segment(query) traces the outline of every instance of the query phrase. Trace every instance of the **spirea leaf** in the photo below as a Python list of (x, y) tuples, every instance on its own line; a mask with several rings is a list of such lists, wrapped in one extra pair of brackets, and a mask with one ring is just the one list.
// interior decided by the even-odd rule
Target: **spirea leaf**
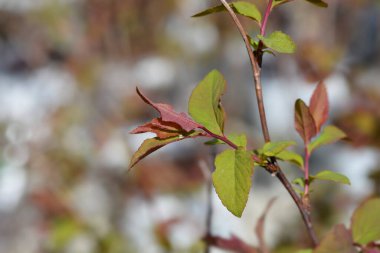
[(296, 48), (296, 46), (290, 36), (280, 31), (276, 31), (271, 34), (270, 35), (265, 37), (261, 35), (256, 36), (263, 42), (265, 46), (274, 50), (280, 53), (294, 53)]
[(313, 93), (313, 94), (310, 100), (310, 111), (314, 119), (316, 126), (317, 130), (317, 134), (320, 131), (321, 127), (326, 121), (328, 119), (329, 105), (327, 93), (326, 88), (323, 82), (320, 82), (317, 86)]
[(322, 171), (313, 176), (309, 176), (312, 180), (316, 179), (321, 180), (331, 181), (339, 183), (344, 184), (350, 185), (350, 181), (345, 175), (335, 172), (329, 170), (326, 170)]
[(316, 133), (316, 128), (314, 120), (311, 114), (308, 106), (300, 99), (298, 99), (295, 104), (295, 127), (297, 131), (306, 144), (310, 142), (311, 138), (315, 136), (317, 132)]
[(358, 207), (355, 211), (352, 217), (351, 222), (351, 227), (353, 235), (354, 242), (364, 245), (374, 241), (380, 240), (380, 217), (379, 213), (380, 209), (380, 198), (373, 198), (368, 200)]
[(184, 131), (189, 132), (197, 128), (200, 128), (201, 126), (195, 122), (189, 117), (184, 113), (179, 113), (175, 112), (171, 105), (160, 103), (155, 103), (141, 93), (141, 92), (137, 87), (136, 90), (137, 92), (144, 102), (151, 106), (159, 112), (161, 117), (162, 121), (171, 122), (178, 124)]
[(221, 73), (216, 70), (212, 70), (194, 89), (190, 97), (189, 102), (189, 113), (194, 120), (198, 123), (202, 125), (210, 131), (214, 133), (219, 135), (223, 135), (225, 113), (220, 102), (222, 96), (224, 92), (226, 87), (226, 83)]
[(251, 157), (251, 153), (241, 148), (235, 150), (227, 150), (218, 155), (215, 160), (215, 164), (216, 170), (213, 172), (212, 177), (214, 186), (217, 193), (224, 206), (233, 214), (240, 218), (247, 203), (249, 193), (251, 186), (251, 178), (253, 171), (253, 161)]
[(324, 128), (319, 136), (314, 139), (308, 146), (309, 153), (311, 153), (317, 148), (321, 146), (331, 144), (342, 139), (346, 137), (346, 135), (343, 131), (336, 127), (331, 125), (329, 125)]

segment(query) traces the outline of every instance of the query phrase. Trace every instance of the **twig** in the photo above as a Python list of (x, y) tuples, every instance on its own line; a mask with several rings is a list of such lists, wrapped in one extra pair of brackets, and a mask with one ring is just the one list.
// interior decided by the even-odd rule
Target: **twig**
[[(263, 98), (261, 80), (261, 67), (260, 69), (261, 62), (262, 52), (259, 60), (255, 57), (254, 53), (250, 45), (247, 33), (241, 23), (232, 9), (226, 1), (227, 0), (220, 0), (229, 13), (241, 35), (244, 41), (249, 57), (252, 68), (255, 88), (256, 92), (256, 97), (258, 105), (259, 112), (263, 135), (265, 142), (269, 142), (270, 138), (267, 123)], [(271, 173), (276, 173), (277, 178), (278, 178), (287, 190), (293, 199), (298, 208), (299, 209), (308, 232), (312, 241), (313, 246), (317, 246), (318, 241), (311, 222), (311, 218), (309, 213), (299, 197), (294, 190), (286, 177), (281, 170), (274, 158), (271, 164), (266, 169)], [(269, 0), (268, 8), (265, 15), (264, 20), (268, 18), (273, 0)], [(265, 32), (266, 21), (264, 27), (264, 23), (261, 28), (262, 32)]]
[(262, 92), (262, 88), (260, 74), (261, 71), (258, 63), (251, 48), (247, 34), (245, 30), (236, 15), (232, 9), (226, 1), (227, 0), (220, 0), (227, 10), (231, 16), (235, 23), (245, 43), (246, 48), (249, 56), (253, 74), (255, 88), (260, 118), (261, 125), (263, 133), (264, 138), (266, 142), (270, 141), (270, 137), (268, 129), (265, 111), (263, 97)]

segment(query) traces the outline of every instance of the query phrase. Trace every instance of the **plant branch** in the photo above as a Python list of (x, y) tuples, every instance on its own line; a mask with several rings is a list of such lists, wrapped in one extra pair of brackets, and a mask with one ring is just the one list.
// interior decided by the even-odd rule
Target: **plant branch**
[(305, 185), (304, 192), (304, 196), (307, 197), (308, 197), (309, 191), (310, 180), (309, 179), (309, 166), (310, 154), (306, 143), (305, 146), (305, 158), (304, 173)]
[(287, 190), (293, 199), (297, 206), (300, 212), (312, 242), (313, 247), (316, 247), (318, 244), (318, 240), (314, 230), (313, 227), (310, 214), (308, 210), (304, 205), (302, 201), (294, 190), (291, 185), (282, 171), (280, 169), (276, 175), (277, 177), (281, 182)]
[(262, 88), (260, 74), (261, 70), (257, 60), (254, 55), (253, 51), (251, 47), (247, 33), (240, 22), (236, 15), (232, 9), (226, 1), (227, 0), (219, 0), (225, 7), (229, 13), (232, 18), (242, 37), (245, 43), (246, 48), (248, 53), (252, 69), (257, 100), (258, 107), (263, 135), (266, 142), (270, 142), (270, 137), (268, 129), (262, 92)]
[(264, 18), (260, 29), (260, 33), (263, 37), (265, 34), (266, 28), (268, 19), (272, 9), (273, 0), (269, 0), (265, 13)]
[[(256, 58), (252, 49), (250, 45), (247, 33), (241, 23), (232, 9), (226, 1), (227, 0), (220, 0), (229, 13), (241, 35), (244, 41), (249, 57), (252, 69), (257, 102), (259, 111), (263, 135), (265, 142), (270, 142), (270, 137), (266, 117), (264, 104), (262, 91), (261, 78), (261, 65), (262, 53), (259, 52), (259, 59)], [(277, 177), (281, 182), (289, 193), (300, 211), (304, 222), (313, 244), (315, 247), (318, 243), (318, 241), (312, 225), (310, 214), (307, 210), (302, 201), (292, 187), (290, 183), (279, 167), (275, 159), (272, 159), (272, 162), (266, 167), (267, 171), (271, 173), (275, 173)], [(272, 0), (269, 0), (267, 10), (264, 18), (265, 24), (261, 25), (262, 32), (265, 32), (266, 23), (265, 19), (268, 19), (270, 12), (272, 4)]]

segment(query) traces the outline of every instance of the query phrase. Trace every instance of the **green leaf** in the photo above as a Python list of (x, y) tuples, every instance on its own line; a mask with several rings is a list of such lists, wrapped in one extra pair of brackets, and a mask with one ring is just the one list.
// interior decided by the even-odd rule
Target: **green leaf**
[(349, 230), (344, 227), (345, 226), (341, 224), (339, 225), (335, 225), (332, 230), (328, 232), (328, 233), (313, 252), (314, 253), (357, 253), (357, 251), (353, 245), (352, 236)]
[(232, 135), (228, 135), (227, 138), (232, 142), (239, 147), (243, 147), (246, 148), (247, 144), (247, 139), (245, 134), (230, 134)]
[[(260, 12), (255, 5), (249, 2), (241, 1), (237, 1), (229, 4), (235, 13), (245, 16), (259, 22), (260, 23), (262, 18)], [(192, 16), (193, 17), (199, 17), (219, 12), (226, 11), (226, 9), (223, 5), (220, 5), (213, 7), (198, 13)]]
[(310, 177), (312, 179), (324, 180), (329, 181), (337, 182), (338, 183), (350, 185), (350, 181), (347, 177), (342, 174), (338, 173), (328, 170), (324, 170), (315, 175)]
[(256, 50), (258, 49), (258, 47), (259, 41), (253, 39), (251, 36), (247, 35), (249, 41), (251, 46)]
[(295, 179), (292, 181), (293, 184), (298, 185), (303, 188), (305, 187), (305, 182), (304, 178), (299, 177)]
[(281, 141), (279, 142), (267, 142), (262, 149), (262, 153), (267, 156), (275, 156), (279, 153), (283, 151), (287, 148), (291, 146), (296, 145), (296, 142), (292, 141)]
[(303, 169), (304, 165), (303, 157), (300, 155), (294, 152), (286, 150), (284, 150), (274, 156), (280, 160), (285, 161), (286, 161), (290, 162), (294, 164), (302, 169)]
[(325, 2), (321, 0), (306, 0), (306, 1), (311, 3), (317, 6), (326, 8), (327, 6), (328, 8), (328, 4)]
[(294, 53), (296, 48), (296, 46), (291, 37), (286, 34), (281, 32), (282, 31), (276, 31), (269, 35), (269, 36), (265, 37), (261, 35), (257, 35), (258, 38), (263, 42), (265, 46), (274, 50), (280, 53)]
[(227, 150), (218, 155), (215, 160), (215, 164), (216, 170), (213, 172), (212, 177), (214, 186), (217, 193), (224, 206), (233, 214), (240, 218), (247, 203), (249, 193), (251, 186), (251, 178), (253, 171), (253, 161), (250, 152), (240, 148), (236, 150)]
[(346, 137), (346, 135), (343, 131), (336, 127), (331, 125), (329, 125), (324, 128), (319, 136), (312, 141), (308, 146), (309, 153), (312, 153), (312, 151), (319, 147), (324, 145), (331, 144)]
[(299, 134), (306, 144), (310, 142), (311, 138), (315, 136), (317, 132), (316, 133), (316, 128), (315, 123), (308, 106), (300, 99), (297, 99), (297, 100), (295, 104), (295, 126), (296, 130)]
[(373, 198), (368, 200), (358, 207), (355, 211), (352, 217), (351, 224), (352, 233), (353, 233), (354, 242), (364, 245), (374, 241), (380, 240), (380, 217), (379, 213), (380, 207), (380, 198)]
[(220, 99), (224, 92), (226, 87), (226, 83), (221, 73), (216, 70), (213, 70), (195, 87), (190, 97), (189, 104), (189, 113), (194, 120), (198, 123), (202, 125), (212, 132), (219, 135), (223, 135), (225, 113), (220, 103)]

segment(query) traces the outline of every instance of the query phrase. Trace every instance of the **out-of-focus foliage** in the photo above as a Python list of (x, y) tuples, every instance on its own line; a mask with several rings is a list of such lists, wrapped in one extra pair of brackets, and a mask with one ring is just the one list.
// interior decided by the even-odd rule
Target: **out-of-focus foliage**
[[(130, 137), (128, 132), (151, 117), (154, 112), (146, 107), (134, 93), (136, 85), (142, 86), (157, 101), (169, 101), (184, 112), (189, 91), (204, 74), (215, 68), (222, 69), (231, 87), (223, 106), (231, 115), (225, 129), (243, 129), (253, 133), (248, 142), (256, 147), (260, 146), (258, 121), (253, 116), (251, 77), (245, 52), (240, 54), (239, 48), (243, 46), (228, 16), (221, 14), (201, 20), (189, 17), (214, 3), (202, 0), (122, 0), (42, 1), (0, 0), (0, 252), (30, 253), (51, 252), (135, 253), (140, 252), (203, 252), (204, 244), (201, 240), (205, 230), (204, 220), (207, 206), (203, 197), (204, 182), (207, 176), (199, 161), (209, 160), (205, 149), (185, 143), (164, 151), (144, 162), (127, 174), (127, 168), (131, 154), (142, 140)], [(287, 95), (309, 87), (303, 78), (315, 82), (323, 78), (341, 81), (344, 87), (331, 97), (334, 123), (345, 131), (351, 141), (346, 146), (367, 147), (377, 153), (380, 146), (379, 40), (379, 2), (372, 0), (348, 0), (344, 1), (329, 1), (329, 9), (311, 10), (310, 4), (297, 1), (276, 7), (269, 23), (268, 34), (280, 28), (293, 36), (297, 47), (295, 63), (290, 56), (265, 56), (263, 70), (266, 96), (271, 94), (272, 80), (279, 89), (286, 88)], [(313, 202), (316, 227), (319, 234), (325, 234), (358, 199), (335, 186), (316, 183)], [(297, 216), (294, 222), (291, 218), (286, 218), (288, 227), (269, 237), (275, 252), (291, 252), (306, 247), (307, 238)], [(374, 166), (370, 174), (374, 187), (366, 183), (367, 194), (379, 194), (379, 166)], [(214, 233), (228, 233), (220, 225), (229, 222), (225, 215), (214, 219)], [(267, 114), (278, 116), (275, 109), (288, 107), (269, 102)], [(274, 129), (278, 126), (284, 129), (293, 122), (291, 118), (269, 126)], [(254, 182), (255, 187), (270, 183), (267, 178), (262, 177)], [(248, 27), (251, 37), (257, 34), (257, 27)], [(262, 12), (265, 1), (254, 1)], [(327, 81), (327, 88), (343, 87)], [(317, 152), (315, 162), (328, 163), (326, 159), (320, 159)], [(241, 231), (253, 231), (247, 224)], [(351, 178), (353, 187), (360, 180)], [(241, 17), (244, 24), (250, 24), (245, 17)], [(285, 215), (274, 211), (270, 215)], [(268, 216), (265, 224), (272, 225)], [(349, 103), (341, 104), (342, 97)], [(292, 104), (286, 110), (291, 112)]]

